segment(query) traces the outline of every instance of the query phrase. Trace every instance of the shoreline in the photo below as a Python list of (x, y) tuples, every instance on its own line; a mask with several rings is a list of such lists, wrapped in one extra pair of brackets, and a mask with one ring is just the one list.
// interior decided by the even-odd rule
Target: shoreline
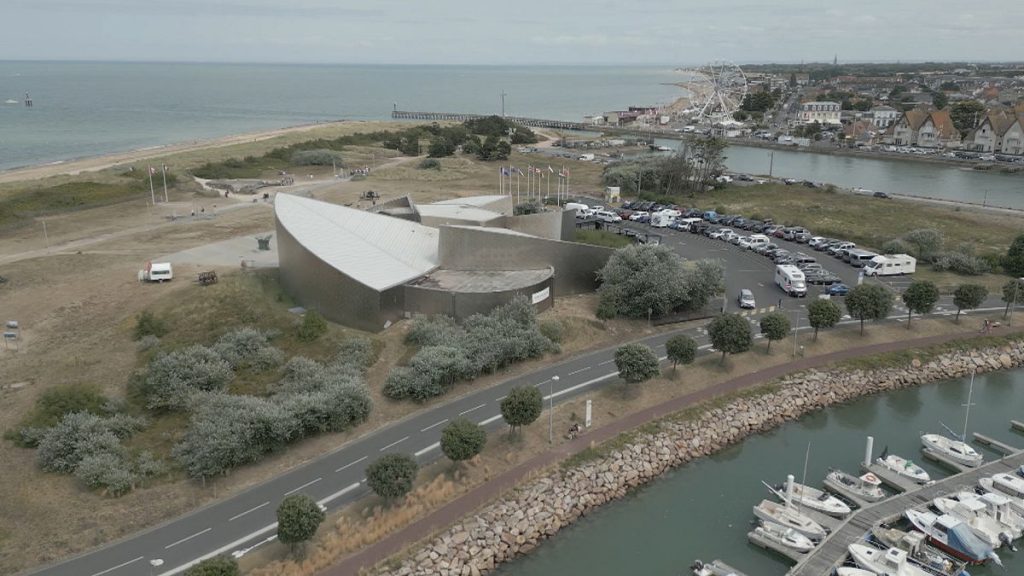
[[(438, 573), (438, 568), (467, 569), (469, 574), (485, 574), (527, 553), (600, 506), (617, 500), (669, 471), (695, 459), (709, 456), (754, 434), (763, 433), (811, 412), (870, 395), (966, 376), (972, 371), (986, 372), (1024, 367), (1024, 345), (1017, 330), (1004, 336), (1013, 339), (1001, 343), (977, 342), (978, 336), (953, 334), (896, 343), (888, 343), (837, 353), (841, 360), (910, 349), (922, 357), (900, 366), (868, 370), (833, 364), (834, 359), (820, 357), (814, 362), (799, 361), (756, 373), (741, 375), (708, 390), (692, 393), (637, 413), (619, 425), (596, 430), (563, 447), (538, 456), (491, 481), (491, 491), (484, 485), (452, 502), (422, 520), (319, 572), (317, 576), (337, 576), (358, 572), (378, 576), (403, 576)], [(953, 342), (968, 342), (967, 350), (950, 349), (929, 354), (928, 348)], [(727, 402), (717, 406), (714, 399), (724, 397)], [(580, 459), (567, 468), (563, 462)]]

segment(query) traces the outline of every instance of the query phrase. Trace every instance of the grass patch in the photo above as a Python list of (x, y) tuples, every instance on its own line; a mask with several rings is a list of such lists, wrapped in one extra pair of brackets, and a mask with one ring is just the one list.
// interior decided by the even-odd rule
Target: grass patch
[(142, 199), (144, 192), (148, 196), (148, 188), (144, 190), (137, 183), (125, 182), (115, 184), (90, 181), (83, 182), (69, 182), (46, 187), (33, 188), (5, 196), (0, 201), (0, 229), (27, 223), (31, 218), (108, 205), (132, 199)]
[(613, 248), (622, 248), (633, 244), (633, 240), (629, 237), (603, 230), (576, 230), (575, 234), (574, 241), (580, 243)]

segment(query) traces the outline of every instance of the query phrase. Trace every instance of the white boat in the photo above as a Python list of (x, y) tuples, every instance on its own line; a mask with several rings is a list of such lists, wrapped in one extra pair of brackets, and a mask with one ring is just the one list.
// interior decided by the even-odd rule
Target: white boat
[(876, 576), (875, 573), (870, 571), (859, 568), (851, 567), (839, 567), (836, 572), (837, 576)]
[(928, 512), (911, 509), (903, 513), (915, 528), (926, 535), (930, 543), (955, 558), (974, 564), (982, 564), (991, 560), (1002, 566), (1000, 558), (995, 552), (992, 546), (978, 536), (974, 530), (964, 522), (950, 515), (938, 515)]
[(826, 487), (844, 496), (853, 497), (869, 502), (877, 502), (885, 498), (886, 494), (881, 488), (881, 481), (874, 474), (868, 473), (857, 477), (839, 470), (831, 470), (823, 481)]
[(866, 569), (879, 576), (931, 576), (927, 571), (914, 565), (909, 562), (907, 552), (893, 547), (883, 550), (864, 544), (851, 544), (848, 548), (850, 554), (856, 564), (862, 568)]
[[(1024, 498), (1015, 495), (1024, 493), (1020, 492), (1014, 486), (1018, 479), (1014, 476), (1009, 474), (1001, 473), (988, 478), (983, 478), (979, 479), (978, 484), (985, 490), (992, 493), (996, 493), (1007, 497), (1010, 507), (1024, 516)], [(1024, 482), (1020, 482), (1021, 486), (1020, 489), (1024, 489)]]
[(961, 520), (973, 529), (977, 535), (983, 539), (995, 549), (1005, 544), (1011, 544), (1013, 539), (1012, 532), (989, 515), (985, 505), (976, 499), (970, 499), (961, 501), (940, 497), (933, 500), (933, 505), (944, 514), (948, 514)]
[(1013, 539), (1015, 540), (1024, 536), (1024, 516), (1018, 512), (1011, 506), (1010, 499), (1004, 495), (991, 492), (980, 493), (966, 492), (957, 492), (956, 499), (960, 501), (975, 499), (985, 506), (987, 514), (1010, 531)]
[(12, 99), (7, 99), (6, 101), (5, 99), (5, 104), (19, 104), (19, 101)]
[[(792, 485), (792, 493), (789, 499), (792, 505), (805, 507), (836, 517), (844, 517), (851, 513), (851, 507), (838, 498), (822, 490), (795, 482)], [(787, 494), (782, 487), (773, 487), (765, 483), (769, 490), (784, 502), (787, 502)]]
[(894, 454), (884, 454), (876, 460), (878, 464), (900, 476), (907, 478), (919, 484), (925, 484), (931, 482), (930, 475), (924, 469), (910, 460)]
[(709, 563), (705, 563), (698, 559), (694, 563), (691, 567), (691, 571), (694, 576), (740, 576), (739, 572), (725, 564), (719, 560), (715, 560)]
[(871, 530), (872, 537), (882, 545), (886, 547), (894, 547), (907, 551), (909, 558), (918, 564), (938, 574), (946, 576), (960, 576), (964, 567), (964, 563), (953, 558), (926, 544), (926, 535), (917, 531), (905, 532), (895, 528), (885, 528), (881, 526), (877, 526)]
[(976, 451), (969, 445), (963, 441), (949, 438), (939, 434), (925, 434), (921, 436), (921, 440), (924, 447), (949, 459), (964, 466), (971, 467), (976, 467), (982, 464), (983, 458), (981, 454)]
[(762, 521), (771, 522), (793, 529), (814, 541), (820, 541), (826, 537), (827, 532), (821, 525), (795, 509), (769, 500), (764, 500), (753, 508), (754, 515)]
[(771, 522), (762, 521), (755, 531), (760, 537), (800, 553), (805, 553), (810, 551), (815, 545), (813, 541), (805, 535), (790, 528)]

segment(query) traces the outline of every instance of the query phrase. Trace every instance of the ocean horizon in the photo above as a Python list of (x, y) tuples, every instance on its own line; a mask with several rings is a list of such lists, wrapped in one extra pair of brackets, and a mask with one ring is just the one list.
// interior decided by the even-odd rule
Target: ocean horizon
[[(678, 80), (673, 66), (457, 65), (287, 64), (61, 61), (0, 61), (0, 102), (15, 100), (14, 104), (0, 103), (0, 169), (59, 163), (70, 160), (338, 120), (389, 120), (392, 109), (493, 114), (501, 114), (501, 92), (505, 92), (505, 114), (579, 121), (583, 116), (638, 105), (668, 104), (684, 92), (670, 83)], [(33, 98), (32, 108), (22, 104), (26, 92)]]

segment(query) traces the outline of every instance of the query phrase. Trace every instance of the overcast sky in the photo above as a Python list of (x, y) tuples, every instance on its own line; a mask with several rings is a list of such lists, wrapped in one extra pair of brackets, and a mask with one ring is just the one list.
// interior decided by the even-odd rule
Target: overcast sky
[(518, 0), (507, 1), (469, 0), (0, 0), (3, 28), (0, 34), (0, 59), (146, 60), (244, 62), (471, 64), (586, 64), (661, 63), (692, 64), (717, 59), (750, 62), (827, 61), (837, 53), (840, 61), (1009, 60), (1024, 58), (1024, 0), (864, 0), (844, 2), (833, 0)]

